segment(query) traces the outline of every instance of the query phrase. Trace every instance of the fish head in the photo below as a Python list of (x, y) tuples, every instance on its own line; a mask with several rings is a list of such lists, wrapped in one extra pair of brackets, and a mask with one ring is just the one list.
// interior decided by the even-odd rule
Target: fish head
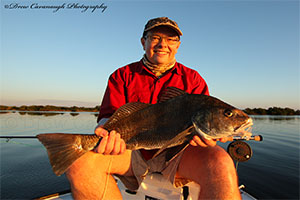
[(251, 136), (251, 133), (248, 132), (248, 129), (253, 125), (252, 120), (247, 114), (240, 110), (230, 106), (223, 107), (211, 107), (206, 109), (202, 109), (195, 114), (192, 118), (193, 125), (198, 133), (206, 138), (212, 139), (216, 139), (230, 136), (234, 136), (238, 135), (243, 136)]

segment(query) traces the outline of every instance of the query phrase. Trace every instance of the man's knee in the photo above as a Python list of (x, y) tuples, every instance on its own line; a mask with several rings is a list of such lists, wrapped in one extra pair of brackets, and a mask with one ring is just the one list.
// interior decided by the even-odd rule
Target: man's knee
[(99, 176), (102, 173), (104, 173), (103, 169), (104, 169), (103, 165), (99, 166), (96, 162), (97, 158), (98, 155), (92, 152), (88, 152), (85, 154), (73, 163), (68, 170), (67, 169), (66, 175), (69, 180), (75, 184), (77, 182), (81, 183), (80, 182), (89, 180), (91, 178), (91, 174), (93, 174), (93, 177)]
[(192, 180), (199, 184), (201, 186), (201, 190), (200, 197), (205, 198), (212, 197), (216, 199), (240, 199), (239, 195), (237, 174), (235, 169), (234, 164), (231, 158), (227, 152), (219, 146), (213, 147), (207, 147), (203, 148), (199, 147), (192, 147), (186, 150), (183, 155), (178, 168), (178, 175), (184, 178)]
[(184, 153), (179, 165), (178, 172), (191, 175), (197, 175), (201, 176), (204, 174), (215, 174), (222, 175), (227, 174), (235, 176), (235, 170), (233, 162), (231, 158), (227, 152), (222, 148), (218, 146), (213, 147), (204, 147), (206, 148), (198, 147), (189, 147)]
[(216, 167), (225, 167), (223, 166), (230, 167), (234, 167), (232, 158), (230, 156), (224, 149), (218, 146), (211, 148), (208, 152), (207, 158), (209, 162), (214, 163)]

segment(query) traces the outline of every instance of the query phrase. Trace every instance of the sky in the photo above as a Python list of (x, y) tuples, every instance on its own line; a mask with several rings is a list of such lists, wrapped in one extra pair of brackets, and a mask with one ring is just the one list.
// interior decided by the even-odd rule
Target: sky
[[(142, 0), (138, 1), (60, 0), (13, 0), (1, 0), (1, 42), (0, 59), (1, 71), (0, 92), (2, 105), (35, 105), (82, 106), (93, 107), (100, 104), (106, 87), (109, 75), (118, 68), (141, 59), (144, 53), (140, 40), (146, 22), (152, 18), (166, 16), (176, 21), (183, 33), (181, 40), (181, 45), (176, 56), (177, 61), (193, 69), (197, 70), (206, 81), (210, 90), (210, 94), (238, 108), (249, 108), (288, 107), (300, 110), (299, 34), (299, 1), (282, 0), (242, 1), (233, 0), (187, 1), (180, 0), (150, 1)], [(47, 6), (53, 7), (64, 6), (61, 9), (40, 7)], [(87, 9), (81, 8), (91, 6)], [(95, 10), (91, 8), (98, 6)]]

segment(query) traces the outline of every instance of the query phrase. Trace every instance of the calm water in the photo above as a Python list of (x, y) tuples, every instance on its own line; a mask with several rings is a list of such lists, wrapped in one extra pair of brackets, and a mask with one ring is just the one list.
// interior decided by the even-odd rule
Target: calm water
[[(299, 199), (299, 149), (300, 117), (284, 117), (254, 116), (254, 122), (253, 133), (262, 135), (265, 139), (261, 142), (248, 142), (253, 150), (253, 157), (247, 162), (239, 163), (238, 167), (239, 181), (246, 186), (246, 190), (254, 196), (260, 199)], [(57, 177), (53, 174), (48, 160), (46, 151), (40, 143), (35, 139), (18, 139), (7, 141), (0, 138), (0, 156), (1, 186), (0, 185), (1, 194), (0, 199), (29, 199), (69, 189), (69, 185), (65, 176)], [(0, 135), (35, 135), (39, 133), (51, 133), (55, 132), (72, 133), (92, 133), (96, 124), (96, 116), (92, 113), (83, 113), (70, 115), (70, 113), (46, 115), (19, 113), (10, 113), (0, 114)], [(228, 143), (221, 144), (222, 147), (227, 148)]]

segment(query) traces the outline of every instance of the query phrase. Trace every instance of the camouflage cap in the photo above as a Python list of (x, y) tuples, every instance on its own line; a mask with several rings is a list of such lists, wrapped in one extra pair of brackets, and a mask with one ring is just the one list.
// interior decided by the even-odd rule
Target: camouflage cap
[(167, 26), (171, 28), (177, 32), (180, 37), (182, 34), (182, 33), (178, 26), (176, 22), (172, 20), (167, 17), (157, 17), (159, 18), (150, 19), (145, 26), (143, 34), (144, 36), (145, 32), (146, 32), (156, 27), (161, 26)]

